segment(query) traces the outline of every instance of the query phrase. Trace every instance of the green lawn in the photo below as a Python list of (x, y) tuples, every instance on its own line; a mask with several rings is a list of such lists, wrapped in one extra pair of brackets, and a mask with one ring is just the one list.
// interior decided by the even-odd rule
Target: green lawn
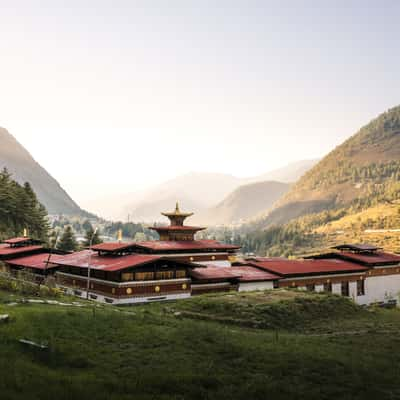
[[(117, 309), (112, 307), (82, 307), (27, 304), (8, 306), (7, 301), (19, 301), (19, 296), (0, 291), (0, 314), (8, 313), (12, 319), (9, 323), (0, 325), (0, 399), (6, 399), (119, 399), (377, 399), (382, 400), (400, 398), (400, 335), (400, 310), (362, 310), (343, 298), (290, 291), (264, 292), (263, 293), (210, 295), (172, 303), (163, 303)], [(17, 342), (21, 337), (49, 344), (49, 352), (29, 348)]]

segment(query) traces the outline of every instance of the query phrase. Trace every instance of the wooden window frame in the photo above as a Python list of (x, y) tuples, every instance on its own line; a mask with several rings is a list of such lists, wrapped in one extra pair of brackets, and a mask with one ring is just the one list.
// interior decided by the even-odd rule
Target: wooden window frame
[(364, 296), (365, 294), (365, 280), (360, 280), (362, 279), (358, 280), (357, 281), (357, 296)]
[(347, 297), (349, 297), (350, 293), (349, 288), (349, 282), (347, 281), (342, 281), (341, 284), (341, 295)]

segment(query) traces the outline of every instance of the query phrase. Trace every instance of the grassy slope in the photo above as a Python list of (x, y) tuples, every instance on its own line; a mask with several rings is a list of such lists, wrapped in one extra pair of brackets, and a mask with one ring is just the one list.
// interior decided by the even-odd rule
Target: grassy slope
[[(400, 386), (398, 379), (400, 356), (395, 350), (399, 345), (400, 312), (396, 310), (364, 311), (337, 297), (278, 290), (277, 294), (266, 293), (211, 295), (174, 303), (155, 304), (118, 310), (110, 307), (98, 308), (94, 316), (91, 307), (78, 308), (43, 305), (29, 305), (7, 306), (8, 294), (0, 294), (0, 313), (9, 313), (13, 320), (8, 324), (0, 325), (0, 368), (2, 375), (0, 390), (3, 399), (73, 399), (81, 397), (99, 399), (266, 399), (332, 399), (390, 399), (400, 397)], [(47, 355), (25, 348), (15, 340), (22, 337), (48, 342), (51, 350)], [(263, 322), (258, 329), (248, 328), (254, 321)], [(202, 317), (202, 321), (188, 317), (188, 312)], [(223, 317), (230, 319), (229, 323), (220, 322)]]

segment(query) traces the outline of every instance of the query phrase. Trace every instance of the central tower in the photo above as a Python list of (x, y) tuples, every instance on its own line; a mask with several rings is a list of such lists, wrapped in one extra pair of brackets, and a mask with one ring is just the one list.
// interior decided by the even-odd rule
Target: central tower
[(184, 213), (180, 211), (178, 201), (174, 211), (170, 212), (161, 213), (162, 215), (167, 217), (170, 221), (170, 226), (154, 227), (150, 227), (150, 229), (157, 231), (160, 237), (160, 241), (193, 241), (196, 239), (194, 237), (197, 232), (207, 228), (201, 227), (185, 226), (184, 223), (185, 219), (193, 215), (193, 213)]

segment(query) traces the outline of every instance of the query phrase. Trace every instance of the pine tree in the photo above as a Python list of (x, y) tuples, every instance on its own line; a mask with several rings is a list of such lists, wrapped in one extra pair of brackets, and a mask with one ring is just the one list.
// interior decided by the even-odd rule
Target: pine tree
[(99, 231), (97, 230), (94, 234), (94, 230), (93, 227), (92, 227), (85, 231), (85, 240), (84, 245), (85, 247), (89, 247), (91, 243), (93, 245), (99, 244), (103, 242), (100, 237), (99, 235)]
[(47, 240), (49, 225), (47, 217), (47, 212), (43, 206), (39, 202), (29, 183), (26, 183), (22, 186), (13, 180), (7, 169), (3, 169), (0, 173), (0, 233), (1, 237), (7, 237), (21, 235), (24, 229), (27, 228), (31, 237), (45, 241)]
[(64, 230), (60, 240), (57, 246), (58, 250), (69, 251), (73, 251), (77, 249), (77, 243), (72, 228), (69, 224)]

